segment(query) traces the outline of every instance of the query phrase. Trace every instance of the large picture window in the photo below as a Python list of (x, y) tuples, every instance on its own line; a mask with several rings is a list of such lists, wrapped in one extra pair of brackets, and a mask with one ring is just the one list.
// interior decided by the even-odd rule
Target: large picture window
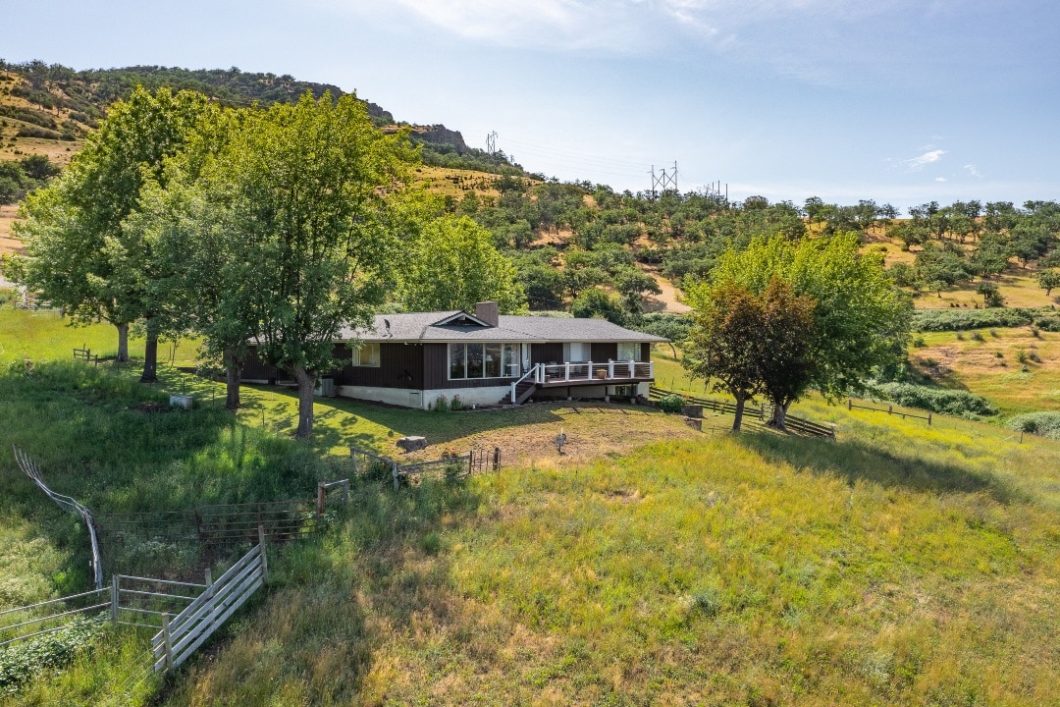
[(640, 347), (639, 343), (633, 342), (619, 342), (617, 345), (617, 361), (635, 361), (639, 360)]
[(449, 372), (449, 380), (518, 377), (520, 372), (519, 361), (519, 345), (506, 343), (468, 343), (468, 344), (448, 344)]
[(353, 350), (353, 365), (356, 367), (380, 367), (380, 347), (379, 343), (362, 343)]

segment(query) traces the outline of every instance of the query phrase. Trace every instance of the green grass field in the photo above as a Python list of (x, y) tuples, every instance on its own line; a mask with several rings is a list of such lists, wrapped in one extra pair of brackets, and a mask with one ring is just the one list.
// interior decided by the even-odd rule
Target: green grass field
[[(906, 704), (1054, 704), (1060, 701), (1055, 627), (1060, 616), (1060, 443), (1028, 438), (1024, 443), (996, 425), (937, 416), (934, 423), (805, 401), (797, 412), (839, 425), (838, 443), (766, 434), (696, 434), (674, 416), (619, 406), (536, 405), (508, 411), (438, 414), (392, 409), (346, 401), (321, 401), (317, 408), (321, 436), (310, 446), (289, 439), (293, 395), (278, 389), (246, 389), (246, 407), (235, 419), (220, 407), (219, 386), (165, 369), (157, 390), (136, 384), (136, 366), (94, 368), (67, 361), (68, 330), (52, 319), (39, 326), (18, 312), (19, 349), (38, 353), (29, 369), (9, 355), (0, 372), (0, 608), (81, 589), (87, 585), (83, 531), (14, 470), (9, 445), (16, 442), (38, 457), (51, 484), (101, 511), (170, 509), (202, 502), (308, 496), (317, 480), (342, 475), (344, 444), (352, 441), (392, 451), (394, 436), (415, 431), (459, 452), (474, 444), (516, 449), (507, 468), (461, 482), (432, 482), (395, 492), (377, 481), (355, 484), (352, 501), (323, 537), (273, 550), (271, 586), (225, 629), (221, 638), (171, 680), (137, 682), (143, 639), (109, 634), (65, 668), (48, 671), (6, 698), (13, 704), (298, 705), (379, 704)], [(166, 390), (188, 390), (200, 401), (192, 412), (147, 412)], [(179, 556), (126, 554), (120, 561), (150, 570), (175, 571)], [(562, 459), (550, 446), (551, 435), (562, 428), (576, 448)], [(680, 364), (655, 353), (660, 381)], [(139, 685), (127, 699), (118, 688)]]

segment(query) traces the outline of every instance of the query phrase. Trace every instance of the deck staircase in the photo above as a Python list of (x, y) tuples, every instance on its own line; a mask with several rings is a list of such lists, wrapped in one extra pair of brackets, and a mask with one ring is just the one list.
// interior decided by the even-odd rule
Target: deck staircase
[(521, 405), (529, 399), (537, 388), (537, 384), (532, 380), (527, 380), (517, 383), (515, 388), (516, 394), (513, 404), (517, 405)]
[(520, 405), (527, 401), (533, 394), (538, 387), (537, 382), (537, 375), (538, 365), (534, 365), (512, 384), (511, 391), (502, 399), (501, 403), (505, 404)]

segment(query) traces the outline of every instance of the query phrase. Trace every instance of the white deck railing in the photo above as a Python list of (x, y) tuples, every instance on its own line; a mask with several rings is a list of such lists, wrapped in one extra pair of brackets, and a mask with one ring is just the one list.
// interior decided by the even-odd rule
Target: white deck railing
[(639, 362), (631, 361), (585, 362), (568, 362), (560, 364), (538, 365), (536, 369), (536, 382), (540, 384), (567, 382), (581, 382), (598, 380), (602, 382), (650, 378), (654, 377), (653, 362)]

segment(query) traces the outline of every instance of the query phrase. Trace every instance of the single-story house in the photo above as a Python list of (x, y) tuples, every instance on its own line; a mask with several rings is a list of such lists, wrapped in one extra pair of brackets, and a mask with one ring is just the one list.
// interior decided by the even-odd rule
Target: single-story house
[[(601, 319), (590, 319), (500, 315), (496, 302), (479, 303), (474, 314), (463, 311), (423, 312), (377, 315), (370, 329), (343, 329), (335, 343), (335, 359), (349, 363), (326, 375), (322, 389), (341, 396), (429, 410), (442, 398), (451, 403), (457, 397), (465, 407), (504, 404), (520, 404), (530, 399), (569, 398), (598, 399), (646, 397), (655, 372), (650, 358), (651, 344), (667, 339), (624, 328)], [(291, 378), (251, 357), (244, 368), (243, 379), (248, 382), (274, 382)]]

